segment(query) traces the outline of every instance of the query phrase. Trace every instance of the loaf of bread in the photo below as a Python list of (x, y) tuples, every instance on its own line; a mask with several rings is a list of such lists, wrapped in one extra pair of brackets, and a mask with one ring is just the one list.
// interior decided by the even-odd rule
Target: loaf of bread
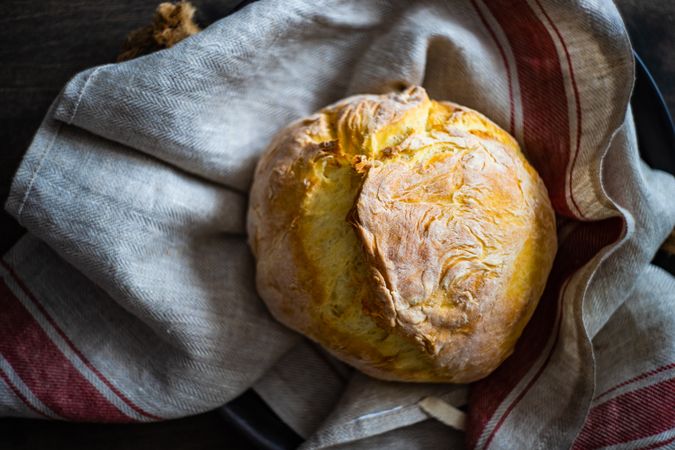
[(339, 358), (371, 376), (387, 380), (466, 383), (485, 377), (509, 356), (541, 297), (557, 248), (555, 218), (544, 184), (510, 135), (479, 113), (454, 103), (430, 100), (423, 87), (411, 87), (402, 92), (381, 95), (359, 95), (344, 99), (288, 126), (278, 134), (258, 163), (251, 192), (248, 219), (249, 242), (257, 261), (256, 287), (272, 314), (280, 321), (317, 342)]

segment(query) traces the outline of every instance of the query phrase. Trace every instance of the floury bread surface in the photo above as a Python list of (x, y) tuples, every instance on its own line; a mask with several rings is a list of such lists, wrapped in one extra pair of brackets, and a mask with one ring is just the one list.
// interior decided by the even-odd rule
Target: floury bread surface
[(389, 380), (428, 382), (470, 382), (489, 375), (513, 350), (515, 344), (541, 296), (556, 252), (555, 217), (544, 185), (511, 136), (478, 112), (449, 102), (432, 101), (421, 87), (412, 87), (398, 94), (352, 96), (294, 123), (278, 134), (258, 163), (252, 188), (248, 219), (249, 241), (257, 261), (257, 289), (276, 319), (324, 346), (339, 358), (371, 376)]

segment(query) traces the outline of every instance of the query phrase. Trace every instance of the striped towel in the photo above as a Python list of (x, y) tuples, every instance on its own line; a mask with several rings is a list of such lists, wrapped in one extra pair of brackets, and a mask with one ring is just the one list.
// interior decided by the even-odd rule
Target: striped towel
[[(584, 0), (330, 1), (259, 0), (171, 48), (124, 63), (95, 67), (74, 77), (54, 102), (16, 174), (6, 208), (29, 232), (4, 256), (0, 268), (0, 415), (80, 421), (146, 422), (185, 416), (218, 407), (252, 386), (279, 416), (305, 439), (304, 448), (577, 448), (655, 448), (675, 443), (675, 278), (649, 264), (657, 248), (675, 225), (675, 179), (640, 162), (629, 103), (633, 80), (633, 60), (626, 32), (613, 3)], [(470, 386), (387, 383), (353, 371), (272, 319), (255, 292), (252, 259), (244, 237), (247, 193), (256, 159), (276, 131), (291, 121), (351, 93), (384, 93), (403, 82), (424, 85), (432, 98), (452, 100), (485, 113), (515, 136), (547, 185), (559, 219), (559, 252), (545, 293), (514, 354), (491, 376)]]

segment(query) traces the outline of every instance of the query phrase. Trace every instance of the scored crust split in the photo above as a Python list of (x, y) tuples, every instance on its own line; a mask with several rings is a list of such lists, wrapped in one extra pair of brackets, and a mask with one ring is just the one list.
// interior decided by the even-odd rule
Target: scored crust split
[(248, 218), (249, 240), (257, 262), (256, 283), (261, 296), (276, 319), (324, 346), (339, 358), (370, 375), (386, 380), (466, 383), (479, 379), (493, 371), (510, 353), (541, 296), (556, 252), (555, 216), (544, 185), (511, 136), (478, 112), (450, 102), (431, 101), (422, 87), (411, 87), (397, 94), (353, 96), (325, 108), (311, 116), (293, 123), (278, 134), (258, 163), (252, 187)]

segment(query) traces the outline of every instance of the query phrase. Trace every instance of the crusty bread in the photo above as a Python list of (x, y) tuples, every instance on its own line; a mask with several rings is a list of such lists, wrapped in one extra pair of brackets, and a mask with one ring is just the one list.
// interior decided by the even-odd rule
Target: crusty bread
[(290, 125), (277, 136), (259, 162), (252, 187), (248, 219), (249, 240), (257, 262), (257, 288), (275, 318), (324, 346), (339, 358), (370, 375), (387, 380), (430, 382), (470, 382), (489, 375), (513, 350), (515, 344), (541, 296), (556, 250), (555, 217), (544, 185), (511, 136), (478, 112), (452, 103), (431, 101), (421, 87), (412, 87), (402, 92), (379, 96), (363, 95), (350, 97)]

